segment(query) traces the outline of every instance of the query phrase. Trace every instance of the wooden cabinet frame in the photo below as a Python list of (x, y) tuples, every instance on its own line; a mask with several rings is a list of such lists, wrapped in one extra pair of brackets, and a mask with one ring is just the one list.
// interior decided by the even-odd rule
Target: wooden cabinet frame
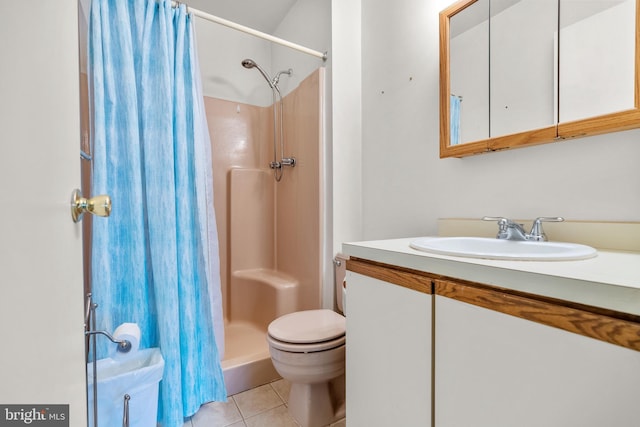
[(634, 102), (634, 108), (619, 112), (568, 122), (562, 122), (555, 125), (537, 129), (529, 130), (518, 133), (454, 145), (450, 145), (450, 66), (449, 62), (450, 42), (450, 18), (478, 1), (479, 0), (461, 0), (443, 10), (439, 15), (440, 31), (439, 39), (440, 47), (440, 158), (461, 157), (501, 150), (525, 147), (576, 138), (640, 128), (640, 0), (636, 0), (635, 39)]
[(495, 286), (461, 280), (352, 257), (347, 262), (347, 270), (429, 294), (445, 297), (567, 331), (637, 351), (640, 351), (640, 316), (633, 315), (552, 298), (510, 290)]

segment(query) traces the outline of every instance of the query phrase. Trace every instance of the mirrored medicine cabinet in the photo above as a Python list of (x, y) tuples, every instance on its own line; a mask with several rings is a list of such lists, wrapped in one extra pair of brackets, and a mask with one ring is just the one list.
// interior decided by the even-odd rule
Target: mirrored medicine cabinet
[(462, 157), (475, 154), (547, 143), (568, 139), (636, 128), (640, 128), (640, 53), (639, 20), (640, 0), (461, 0), (440, 12), (440, 157)]

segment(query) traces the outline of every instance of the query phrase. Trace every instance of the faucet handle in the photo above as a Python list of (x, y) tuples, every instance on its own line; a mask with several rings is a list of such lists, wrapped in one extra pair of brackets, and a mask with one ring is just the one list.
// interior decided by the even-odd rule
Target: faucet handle
[(511, 222), (512, 221), (507, 218), (503, 217), (494, 217), (486, 216), (482, 218), (482, 220), (487, 221), (497, 221), (499, 229), (498, 233), (497, 238), (501, 238), (507, 233), (508, 227)]
[(529, 234), (529, 240), (538, 241), (547, 241), (547, 237), (543, 230), (542, 226), (542, 222), (561, 222), (565, 219), (561, 217), (539, 217), (534, 220), (531, 231)]
[(505, 227), (507, 226), (510, 221), (508, 218), (502, 217), (498, 217), (484, 216), (481, 220), (488, 221), (497, 221), (500, 228)]

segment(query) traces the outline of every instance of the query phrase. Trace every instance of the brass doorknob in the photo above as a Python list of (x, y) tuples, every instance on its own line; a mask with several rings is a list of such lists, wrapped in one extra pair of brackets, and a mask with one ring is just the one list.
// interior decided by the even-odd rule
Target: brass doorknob
[(90, 198), (89, 199), (82, 197), (80, 190), (76, 189), (72, 192), (71, 201), (71, 214), (74, 222), (79, 222), (82, 218), (84, 212), (99, 216), (106, 217), (110, 215), (112, 206), (110, 197), (107, 195), (101, 195)]

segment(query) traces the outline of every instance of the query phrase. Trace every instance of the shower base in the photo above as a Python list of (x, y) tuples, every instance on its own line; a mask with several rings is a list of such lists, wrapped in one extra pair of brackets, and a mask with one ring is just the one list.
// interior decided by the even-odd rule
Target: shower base
[(233, 321), (225, 324), (225, 357), (221, 362), (228, 396), (271, 382), (280, 378), (271, 361), (268, 344), (266, 340), (266, 330), (249, 322)]

